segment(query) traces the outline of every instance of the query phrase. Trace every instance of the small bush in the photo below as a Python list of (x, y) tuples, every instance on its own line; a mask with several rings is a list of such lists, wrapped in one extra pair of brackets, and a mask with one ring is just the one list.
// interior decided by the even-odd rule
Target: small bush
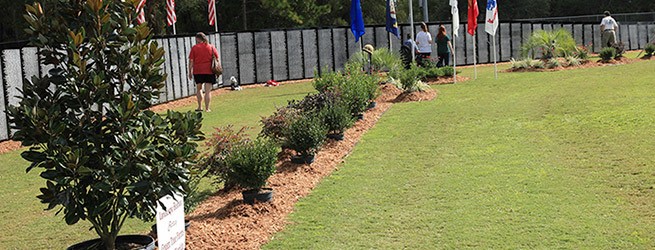
[(246, 135), (247, 127), (244, 127), (237, 131), (235, 131), (231, 125), (226, 127), (216, 128), (214, 132), (207, 140), (205, 145), (209, 150), (204, 159), (199, 165), (197, 170), (202, 177), (208, 177), (212, 179), (215, 184), (223, 183), (228, 190), (235, 182), (229, 178), (230, 169), (225, 160), (235, 147), (242, 145), (250, 141), (249, 140)]
[[(402, 60), (400, 55), (396, 53), (390, 51), (387, 49), (384, 48), (380, 49), (376, 49), (373, 53), (371, 59), (371, 65), (374, 72), (385, 71), (391, 71), (395, 69), (402, 68), (403, 66)], [(365, 52), (358, 52), (353, 54), (348, 61), (349, 64), (353, 64), (360, 65), (360, 69), (368, 67), (369, 55)]]
[(324, 107), (320, 114), (320, 116), (327, 128), (328, 132), (338, 134), (342, 133), (348, 128), (354, 124), (354, 118), (350, 112), (350, 109), (347, 104), (343, 101), (332, 102), (330, 105)]
[(243, 188), (254, 189), (258, 189), (265, 186), (268, 178), (275, 173), (278, 150), (276, 145), (272, 141), (261, 138), (238, 146), (234, 148), (233, 152), (228, 155), (226, 159), (226, 163), (230, 168), (229, 178), (235, 181), (237, 185)]
[(655, 55), (655, 44), (650, 43), (645, 46), (644, 50), (646, 54), (646, 56), (653, 56), (654, 53)]
[(616, 54), (616, 49), (611, 47), (607, 47), (602, 49), (599, 55), (602, 61), (607, 62), (615, 58)]
[(339, 72), (333, 72), (328, 70), (324, 70), (322, 74), (314, 79), (312, 83), (315, 89), (320, 92), (324, 92), (332, 90), (341, 84), (346, 80), (344, 76)]
[(530, 68), (529, 62), (526, 60), (516, 60), (513, 58), (510, 59), (511, 68), (514, 70), (519, 70), (526, 69)]
[(584, 61), (589, 59), (589, 53), (590, 55), (589, 49), (585, 46), (577, 46), (575, 51), (573, 55), (574, 56), (579, 59)]
[(316, 152), (322, 144), (326, 137), (328, 130), (321, 119), (316, 115), (306, 115), (308, 114), (297, 117), (285, 130), (285, 146), (296, 151), (298, 153), (303, 156), (307, 156), (315, 154)]
[(454, 76), (455, 72), (454, 68), (451, 66), (446, 66), (441, 68), (442, 71), (444, 76), (449, 77), (450, 77)]
[(306, 95), (303, 99), (290, 101), (288, 103), (287, 108), (294, 109), (304, 113), (316, 113), (321, 110), (327, 105), (332, 102), (336, 100), (340, 99), (340, 94), (335, 91), (327, 91)]
[(428, 90), (429, 86), (421, 81), (420, 78), (423, 74), (423, 69), (420, 68), (414, 65), (413, 65), (408, 69), (396, 72), (391, 78), (393, 83), (399, 88), (408, 93), (419, 91), (423, 91)]
[(578, 66), (582, 64), (581, 59), (578, 58), (574, 56), (568, 56), (570, 57), (566, 57), (566, 61), (568, 66)]
[(535, 54), (535, 51), (541, 51), (543, 55), (542, 59), (548, 59), (556, 57), (568, 56), (576, 52), (576, 43), (570, 32), (564, 29), (559, 29), (552, 31), (540, 30), (533, 32), (529, 39), (522, 47), (522, 55), (525, 59), (529, 57), (534, 58)]
[(530, 67), (537, 69), (544, 69), (545, 67), (545, 62), (541, 60), (529, 60), (529, 63)]
[(561, 63), (558, 58), (551, 58), (545, 63), (545, 67), (549, 69), (552, 69), (561, 67)]
[(276, 112), (272, 115), (268, 117), (262, 118), (261, 122), (262, 124), (262, 129), (260, 135), (268, 138), (279, 144), (283, 144), (286, 140), (285, 133), (286, 128), (288, 128), (292, 121), (296, 119), (301, 113), (296, 109), (285, 107), (281, 107), (283, 108), (278, 108)]

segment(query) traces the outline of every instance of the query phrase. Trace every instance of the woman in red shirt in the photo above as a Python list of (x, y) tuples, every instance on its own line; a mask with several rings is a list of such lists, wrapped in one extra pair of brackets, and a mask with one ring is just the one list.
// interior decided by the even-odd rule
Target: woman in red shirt
[(205, 111), (210, 112), (211, 111), (209, 107), (211, 98), (211, 93), (212, 85), (216, 83), (216, 78), (211, 68), (213, 57), (220, 59), (217, 49), (212, 45), (208, 43), (207, 36), (203, 33), (199, 33), (195, 36), (197, 44), (192, 47), (189, 57), (190, 62), (189, 65), (189, 79), (191, 80), (195, 79), (197, 91), (197, 99), (198, 107), (195, 111), (202, 111), (201, 106), (203, 95), (203, 85), (204, 87)]

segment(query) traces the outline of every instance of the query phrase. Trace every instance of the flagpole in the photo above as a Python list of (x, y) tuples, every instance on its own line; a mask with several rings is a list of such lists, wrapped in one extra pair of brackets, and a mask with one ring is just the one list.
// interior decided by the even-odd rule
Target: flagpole
[[(409, 13), (411, 29), (411, 40), (415, 42), (413, 39), (415, 39), (414, 25), (413, 12), (413, 1), (411, 0), (409, 0)], [(415, 52), (415, 48), (411, 48), (412, 54), (412, 62), (415, 62), (415, 58), (416, 56)], [(411, 47), (415, 47), (413, 45), (413, 43)]]
[(476, 42), (476, 38), (473, 34), (471, 37), (473, 38), (473, 53), (474, 67), (474, 71), (475, 79), (479, 78), (478, 77), (477, 70), (477, 51)]
[(494, 62), (495, 78), (498, 79), (497, 61), (497, 55), (496, 44), (495, 33), (492, 37), (493, 41), (493, 50), (494, 56), (493, 54)]
[(176, 35), (176, 24), (175, 23), (172, 25), (173, 29), (173, 34)]
[(455, 23), (453, 21), (453, 28), (452, 32), (453, 34), (452, 38), (453, 37), (452, 41), (453, 51), (452, 56), (453, 54), (453, 61), (454, 79), (454, 83), (457, 83), (457, 69), (456, 71), (457, 66), (456, 49), (456, 35), (454, 25), (455, 27)]
[(215, 17), (214, 24), (215, 28), (215, 32), (218, 33), (218, 12), (216, 6), (217, 5), (215, 1), (214, 3), (214, 7)]

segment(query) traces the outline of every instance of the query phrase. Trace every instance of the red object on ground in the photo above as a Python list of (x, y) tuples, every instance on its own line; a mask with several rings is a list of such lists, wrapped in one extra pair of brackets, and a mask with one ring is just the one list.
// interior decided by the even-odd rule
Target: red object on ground
[(273, 80), (268, 80), (266, 83), (267, 86), (279, 86), (279, 83)]

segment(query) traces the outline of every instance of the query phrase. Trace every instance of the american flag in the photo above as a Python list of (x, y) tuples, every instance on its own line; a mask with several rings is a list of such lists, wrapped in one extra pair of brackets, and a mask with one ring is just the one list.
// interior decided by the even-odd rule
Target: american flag
[(167, 24), (170, 26), (174, 25), (177, 21), (177, 19), (175, 11), (175, 1), (173, 0), (167, 0), (166, 4), (167, 14)]
[(138, 12), (137, 21), (140, 24), (145, 23), (146, 21), (144, 9), (145, 3), (146, 5), (146, 0), (141, 0), (138, 5), (136, 11)]
[(216, 20), (215, 7), (215, 0), (208, 0), (208, 5), (209, 25), (215, 25)]

